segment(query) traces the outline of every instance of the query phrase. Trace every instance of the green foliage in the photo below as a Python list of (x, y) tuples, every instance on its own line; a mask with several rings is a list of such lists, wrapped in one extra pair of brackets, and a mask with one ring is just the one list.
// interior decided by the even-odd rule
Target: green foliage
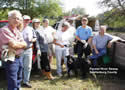
[(78, 8), (73, 8), (71, 12), (73, 14), (77, 15), (81, 15), (85, 14), (85, 9), (80, 7), (76, 7)]
[[(0, 10), (1, 8), (0, 12), (0, 16), (1, 14), (0, 20), (3, 19), (7, 19), (7, 14), (9, 10), (15, 9), (20, 10), (23, 15), (26, 14), (30, 16), (32, 17), (30, 18), (35, 18), (33, 17), (40, 18), (41, 20), (45, 17), (51, 19), (58, 19), (56, 18), (62, 15), (62, 9), (59, 4), (59, 0), (0, 0)], [(52, 21), (53, 22), (56, 20)]]
[(101, 24), (106, 24), (111, 27), (125, 27), (125, 0), (100, 0), (99, 3), (99, 4), (102, 8), (102, 6), (112, 9), (110, 10), (105, 12), (99, 15), (100, 21), (101, 19)]
[(8, 9), (3, 9), (5, 10), (1, 9), (3, 10), (0, 9), (0, 20), (7, 20), (8, 16), (8, 13), (6, 13), (10, 10)]
[[(118, 9), (113, 9), (109, 11), (108, 11), (103, 14), (100, 14), (99, 17), (101, 21), (101, 24), (105, 24), (111, 27), (124, 27), (125, 25), (124, 21), (125, 23), (125, 15), (121, 13), (122, 12)], [(103, 22), (102, 23), (102, 21), (103, 21)]]
[(58, 2), (56, 2), (53, 0), (48, 0), (46, 1), (45, 1), (41, 3), (40, 1), (38, 2), (37, 3), (38, 7), (36, 8), (40, 13), (41, 16), (45, 17), (49, 17), (56, 18), (61, 15), (62, 15), (62, 10), (60, 6), (59, 7)]

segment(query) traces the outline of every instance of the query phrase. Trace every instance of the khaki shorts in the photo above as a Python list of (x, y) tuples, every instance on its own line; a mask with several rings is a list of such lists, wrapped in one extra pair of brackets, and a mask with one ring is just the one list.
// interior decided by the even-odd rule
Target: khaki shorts
[(55, 45), (53, 44), (48, 44), (48, 56), (53, 56), (55, 52)]

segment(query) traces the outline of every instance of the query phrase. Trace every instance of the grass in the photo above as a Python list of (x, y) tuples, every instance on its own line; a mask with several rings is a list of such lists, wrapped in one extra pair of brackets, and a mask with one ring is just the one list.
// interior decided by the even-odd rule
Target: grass
[(58, 77), (56, 73), (56, 61), (54, 58), (52, 65), (51, 64), (52, 69), (52, 73), (55, 78), (54, 80), (47, 80), (46, 77), (43, 76), (40, 71), (36, 72), (32, 72), (31, 79), (30, 83), (31, 83), (33, 87), (32, 89), (22, 88), (22, 90), (101, 90), (101, 88), (98, 84), (98, 81), (97, 81), (93, 79), (92, 80), (92, 76), (88, 74), (88, 77), (90, 77), (83, 80), (80, 76), (76, 77), (72, 76), (69, 78), (67, 76), (66, 69), (64, 65), (63, 68), (63, 77)]
[[(52, 69), (52, 73), (55, 78), (55, 80), (47, 80), (46, 77), (43, 76), (40, 71), (32, 71), (31, 78), (30, 77), (30, 82), (32, 86), (33, 87), (29, 89), (27, 88), (22, 87), (21, 89), (24, 90), (125, 90), (125, 85), (124, 87), (125, 80), (124, 82), (125, 78), (124, 77), (125, 73), (122, 73), (120, 77), (121, 78), (117, 77), (119, 75), (103, 75), (105, 74), (100, 75), (92, 74), (94, 75), (88, 74), (87, 76), (89, 77), (85, 79), (83, 79), (79, 76), (77, 77), (71, 76), (69, 79), (67, 76), (66, 69), (64, 65), (63, 68), (63, 77), (61, 77), (61, 78), (57, 76), (56, 71), (56, 61), (54, 58), (52, 65), (51, 64)], [(6, 90), (2, 88), (6, 88), (6, 83), (4, 74), (3, 77), (1, 74), (0, 79), (0, 90)]]

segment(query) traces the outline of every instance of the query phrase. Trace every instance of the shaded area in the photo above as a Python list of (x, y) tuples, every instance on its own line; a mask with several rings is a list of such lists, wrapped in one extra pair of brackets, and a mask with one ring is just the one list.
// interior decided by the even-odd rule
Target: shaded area
[[(88, 78), (84, 79), (83, 80), (80, 76), (76, 77), (75, 78), (73, 74), (70, 79), (69, 77), (68, 79), (67, 74), (65, 70), (65, 66), (64, 68), (63, 77), (59, 78), (56, 74), (56, 70), (55, 65), (52, 65), (53, 69), (52, 68), (52, 73), (55, 77), (57, 79), (53, 80), (48, 80), (42, 75), (41, 71), (37, 70), (33, 70), (31, 75), (31, 79), (30, 83), (32, 84), (33, 88), (31, 89), (23, 88), (22, 86), (22, 90), (125, 90), (125, 85), (124, 87), (125, 79), (125, 72), (123, 70), (119, 70), (119, 73), (117, 74), (106, 74), (108, 75), (100, 74), (88, 74)], [(5, 78), (6, 79), (4, 70), (0, 70), (0, 88), (7, 88), (6, 87), (6, 82)], [(0, 89), (1, 90), (3, 89)]]

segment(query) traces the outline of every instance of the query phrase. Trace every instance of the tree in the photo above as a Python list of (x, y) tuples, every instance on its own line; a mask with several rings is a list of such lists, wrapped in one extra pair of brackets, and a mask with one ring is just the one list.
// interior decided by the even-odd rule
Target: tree
[(125, 25), (124, 21), (125, 23), (125, 18), (124, 20), (125, 16), (125, 15), (121, 15), (120, 13), (121, 11), (116, 9), (112, 9), (112, 10), (104, 12), (103, 14), (98, 15), (98, 17), (100, 20), (101, 24), (105, 24), (111, 27), (124, 27)]
[(14, 9), (20, 10), (22, 13), (22, 14), (26, 14), (31, 16), (31, 18), (38, 17), (45, 17), (54, 18), (59, 16), (62, 15), (62, 10), (59, 4), (59, 0), (0, 0), (0, 10), (1, 10), (0, 12), (6, 11), (9, 10), (7, 11)]
[(80, 15), (78, 14), (82, 15), (85, 14), (85, 9), (80, 7), (76, 7), (78, 8), (73, 8), (71, 12), (71, 14)]
[(100, 6), (109, 7), (113, 9), (114, 8), (119, 8), (124, 14), (125, 12), (125, 0), (101, 0), (98, 2)]
[(125, 25), (124, 21), (125, 23), (125, 18), (124, 20), (125, 16), (125, 0), (101, 0), (99, 3), (99, 5), (106, 7), (111, 8), (110, 10), (103, 13), (99, 15), (99, 17), (101, 21), (101, 23), (106, 24), (112, 27), (124, 27)]

